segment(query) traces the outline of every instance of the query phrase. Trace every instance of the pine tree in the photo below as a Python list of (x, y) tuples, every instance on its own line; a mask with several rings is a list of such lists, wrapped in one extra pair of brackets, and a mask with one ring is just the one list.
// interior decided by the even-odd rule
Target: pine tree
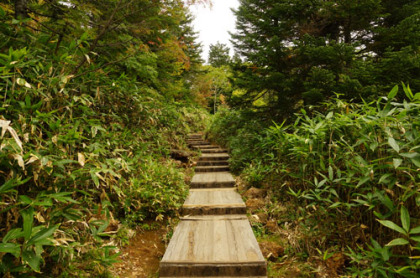
[[(418, 87), (418, 78), (415, 73), (419, 69), (418, 58), (415, 53), (420, 41), (419, 6), (418, 1), (412, 0), (391, 1), (369, 0), (354, 1), (350, 0), (337, 1), (323, 0), (267, 0), (263, 1), (251, 0), (241, 0), (239, 9), (235, 10), (237, 33), (231, 35), (235, 49), (244, 59), (244, 63), (235, 63), (235, 85), (247, 91), (239, 105), (252, 106), (256, 99), (266, 102), (265, 109), (277, 115), (288, 114), (300, 106), (303, 99), (306, 104), (316, 103), (328, 98), (337, 92), (350, 99), (374, 97), (400, 81), (410, 82), (414, 87)], [(392, 68), (392, 63), (399, 66)]]
[(229, 53), (229, 47), (225, 44), (218, 42), (215, 44), (210, 44), (210, 48), (209, 52), (208, 63), (214, 67), (218, 67), (225, 66), (229, 65), (229, 64), (231, 60)]

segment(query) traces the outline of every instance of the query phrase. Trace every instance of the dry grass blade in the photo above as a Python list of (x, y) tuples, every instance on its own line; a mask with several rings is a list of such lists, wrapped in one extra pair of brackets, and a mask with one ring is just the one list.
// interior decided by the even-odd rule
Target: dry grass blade
[(10, 125), (11, 121), (1, 120), (0, 121), (0, 127), (2, 128), (1, 137), (2, 138), (3, 138), (7, 130), (11, 134), (19, 148), (23, 151), (23, 146), (22, 142), (16, 132)]

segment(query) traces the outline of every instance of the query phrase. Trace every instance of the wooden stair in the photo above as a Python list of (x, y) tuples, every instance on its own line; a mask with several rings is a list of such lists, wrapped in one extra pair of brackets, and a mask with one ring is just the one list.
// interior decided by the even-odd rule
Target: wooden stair
[(220, 161), (214, 160), (216, 161), (198, 161), (196, 165), (199, 166), (220, 166), (229, 165), (228, 162), (229, 161), (218, 160)]
[(209, 149), (204, 148), (200, 149), (201, 153), (227, 153), (227, 150), (218, 148), (214, 149)]
[(210, 166), (198, 166), (195, 168), (195, 172), (197, 173), (204, 172), (222, 172), (229, 171), (229, 167), (228, 165), (216, 166), (212, 165)]
[(219, 146), (211, 145), (197, 145), (199, 146), (194, 146), (193, 149), (202, 149), (200, 150), (207, 149), (220, 149), (220, 147)]
[(203, 278), (220, 277), (231, 278), (236, 277), (267, 278), (266, 262), (261, 252), (246, 215), (246, 206), (241, 197), (236, 191), (234, 177), (228, 172), (229, 168), (228, 162), (229, 156), (226, 151), (203, 140), (200, 134), (190, 135), (188, 142), (191, 148), (200, 150), (202, 154), (195, 169), (195, 174), (190, 184), (190, 193), (183, 206), (181, 221), (175, 229), (174, 233), (160, 264), (160, 277), (199, 277)]

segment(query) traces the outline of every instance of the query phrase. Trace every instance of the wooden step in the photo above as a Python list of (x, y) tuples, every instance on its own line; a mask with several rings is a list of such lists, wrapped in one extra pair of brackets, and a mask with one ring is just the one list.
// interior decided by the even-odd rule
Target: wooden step
[(226, 153), (227, 155), (227, 150), (223, 149), (200, 149), (201, 153)]
[(255, 276), (266, 276), (266, 263), (262, 255), (246, 215), (225, 215), (223, 216), (198, 216), (184, 217), (176, 228), (162, 260), (160, 264), (160, 275), (164, 277), (219, 276), (217, 277), (230, 276), (238, 277)]
[(189, 138), (202, 138), (203, 136), (203, 134), (201, 133), (198, 133), (194, 134), (190, 134), (186, 137)]
[(199, 157), (199, 161), (213, 161), (228, 160), (230, 158), (228, 154), (224, 153), (204, 153)]
[(195, 149), (202, 149), (200, 150), (207, 149), (220, 149), (220, 147), (219, 146), (211, 145), (200, 145), (192, 147)]
[(195, 167), (195, 171), (196, 173), (207, 172), (222, 172), (229, 171), (229, 166), (227, 165), (223, 165), (225, 166), (199, 166)]
[[(214, 277), (221, 278), (238, 278), (238, 276), (187, 276), (180, 276), (176, 278), (216, 278)], [(242, 276), (239, 278), (267, 278), (267, 276)], [(167, 277), (160, 276), (160, 278), (169, 278), (169, 276), (165, 276)], [(171, 277), (173, 277), (172, 275)]]
[(196, 165), (197, 166), (222, 166), (229, 165), (228, 161), (224, 160), (221, 160), (217, 161), (198, 161)]
[(218, 189), (192, 189), (188, 192), (190, 193), (182, 208), (183, 215), (212, 215), (235, 214), (246, 214), (246, 206), (241, 197), (234, 188), (222, 188)]
[(195, 137), (189, 137), (185, 140), (190, 141), (199, 140), (203, 140), (205, 139), (201, 136), (197, 137), (199, 136)]
[(190, 188), (213, 188), (234, 187), (235, 185), (235, 181), (232, 175), (228, 172), (211, 172), (209, 173), (197, 173), (194, 175), (190, 184)]
[(207, 141), (203, 138), (188, 138), (190, 139), (186, 139), (187, 144), (188, 143), (192, 142), (193, 143), (199, 141)]
[(197, 141), (193, 142), (187, 142), (189, 146), (193, 147), (203, 145), (209, 145), (209, 142), (205, 141)]
[(190, 143), (203, 142), (207, 142), (207, 145), (211, 145), (210, 144), (207, 140), (200, 138), (202, 139), (187, 139), (187, 142)]

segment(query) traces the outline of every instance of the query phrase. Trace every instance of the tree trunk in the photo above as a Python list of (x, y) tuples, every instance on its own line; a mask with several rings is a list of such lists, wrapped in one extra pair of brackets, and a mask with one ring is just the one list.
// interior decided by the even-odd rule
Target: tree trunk
[(20, 18), (28, 18), (28, 10), (27, 5), (28, 0), (15, 0), (15, 18), (19, 19)]
[(352, 21), (351, 17), (349, 17), (346, 22), (344, 28), (344, 42), (347, 44), (351, 43), (351, 25), (352, 27), (351, 21)]

